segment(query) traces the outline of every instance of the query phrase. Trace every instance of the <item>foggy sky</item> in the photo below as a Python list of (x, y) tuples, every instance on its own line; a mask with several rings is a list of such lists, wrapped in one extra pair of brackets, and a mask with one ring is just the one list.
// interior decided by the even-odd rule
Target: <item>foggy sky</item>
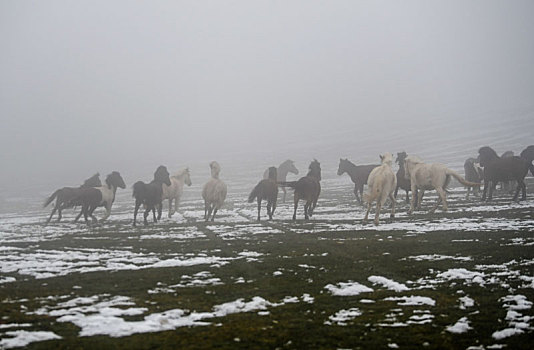
[[(343, 144), (358, 146), (346, 136), (368, 134), (370, 129), (385, 128), (391, 133), (413, 132), (414, 126), (427, 128), (437, 121), (466, 122), (473, 118), (473, 134), (484, 128), (480, 120), (495, 120), (534, 110), (534, 1), (121, 1), (5, 1), (0, 2), (0, 146), (1, 180), (3, 184), (38, 179), (44, 184), (58, 178), (76, 184), (96, 171), (117, 170), (151, 174), (157, 164), (187, 164), (200, 159), (210, 160), (248, 153), (271, 154), (273, 159), (292, 158), (312, 139), (306, 159), (319, 149), (336, 149), (336, 135), (344, 135)], [(332, 154), (333, 159), (347, 154)]]

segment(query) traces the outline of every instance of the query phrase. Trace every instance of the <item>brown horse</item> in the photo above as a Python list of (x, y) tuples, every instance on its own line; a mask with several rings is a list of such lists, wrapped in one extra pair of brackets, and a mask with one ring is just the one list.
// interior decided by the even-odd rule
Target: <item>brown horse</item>
[(71, 187), (66, 187), (56, 190), (46, 201), (43, 206), (44, 207), (48, 206), (56, 197), (57, 199), (55, 205), (52, 212), (48, 218), (46, 222), (48, 224), (57, 210), (58, 214), (57, 222), (61, 221), (62, 215), (62, 210), (72, 207), (76, 205), (81, 205), (74, 200), (81, 191), (81, 189), (102, 186), (98, 173), (97, 173), (91, 177), (84, 182), (81, 186), (77, 188)]
[(527, 147), (520, 153), (520, 157), (524, 159), (528, 162), (530, 171), (533, 177), (534, 175), (534, 166), (532, 163), (534, 159), (534, 145), (531, 145)]
[(305, 200), (304, 210), (305, 220), (308, 220), (312, 215), (317, 203), (317, 201), (321, 191), (321, 187), (320, 183), (321, 179), (321, 169), (320, 164), (317, 160), (313, 160), (309, 166), (309, 170), (308, 174), (297, 181), (289, 182), (279, 182), (280, 185), (284, 187), (290, 187), (294, 189), (294, 209), (293, 220), (296, 220), (296, 213), (299, 200), (301, 199)]
[(406, 152), (398, 152), (395, 162), (399, 164), (399, 168), (396, 174), (397, 184), (394, 193), (394, 197), (397, 198), (399, 188), (405, 191), (406, 195), (406, 203), (409, 203), (409, 192), (411, 189), (411, 184), (410, 179), (405, 177), (404, 161), (407, 156)]
[(249, 196), (248, 201), (250, 204), (257, 198), (258, 213), (257, 220), (260, 221), (260, 217), (261, 203), (263, 199), (267, 200), (267, 213), (271, 221), (276, 207), (277, 197), (278, 193), (277, 176), (277, 167), (270, 167), (269, 172), (268, 179), (264, 179), (259, 182), (252, 191)]
[(378, 164), (366, 165), (362, 165), (358, 166), (353, 163), (347, 159), (340, 159), (340, 161), (337, 174), (340, 176), (345, 173), (349, 175), (352, 181), (355, 185), (354, 189), (354, 193), (358, 202), (361, 204), (362, 202), (361, 198), (363, 194), (363, 187), (367, 183), (369, 175), (374, 168), (379, 166)]
[(498, 156), (496, 152), (491, 147), (485, 146), (478, 149), (480, 166), (484, 168), (484, 187), (482, 199), (484, 202), (486, 199), (486, 195), (489, 189), (487, 200), (491, 200), (493, 195), (494, 185), (500, 181), (509, 181), (513, 180), (517, 181), (517, 185), (513, 200), (513, 201), (517, 201), (520, 189), (522, 192), (522, 200), (526, 200), (526, 186), (524, 182), (524, 179), (531, 165), (528, 159), (528, 151), (525, 152), (525, 158), (517, 157), (516, 156), (503, 158)]
[(146, 208), (144, 214), (144, 225), (148, 225), (147, 217), (152, 210), (154, 223), (158, 222), (157, 221), (155, 210), (157, 206), (159, 216), (161, 217), (162, 208), (163, 192), (162, 185), (165, 184), (170, 187), (171, 183), (169, 173), (166, 167), (161, 165), (159, 166), (154, 174), (154, 178), (151, 182), (147, 184), (141, 181), (136, 182), (133, 186), (133, 197), (135, 198), (134, 219), (133, 226), (136, 226), (136, 218), (139, 207), (143, 204)]

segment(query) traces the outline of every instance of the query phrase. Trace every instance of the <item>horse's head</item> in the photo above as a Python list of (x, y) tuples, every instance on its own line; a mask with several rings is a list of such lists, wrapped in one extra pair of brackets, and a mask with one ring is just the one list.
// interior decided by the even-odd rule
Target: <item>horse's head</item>
[(495, 160), (495, 159), (499, 159), (499, 157), (495, 151), (490, 147), (486, 146), (482, 147), (478, 150), (479, 155), (478, 159), (481, 167), (485, 167), (488, 163)]
[(268, 172), (268, 178), (273, 180), (276, 181), (277, 179), (277, 168), (275, 167), (269, 167)]
[(296, 175), (298, 175), (299, 172), (294, 163), (294, 161), (290, 160), (289, 159), (288, 170), (288, 171)]
[(393, 156), (391, 153), (387, 152), (381, 155), (380, 154), (381, 164), (388, 164), (390, 167), (392, 164), (393, 160)]
[(166, 167), (162, 165), (160, 165), (154, 174), (154, 180), (156, 180), (165, 184), (168, 186), (171, 186), (170, 175)]
[(108, 186), (112, 186), (116, 188), (122, 188), (122, 189), (126, 188), (125, 182), (119, 172), (115, 171), (112, 172), (112, 173), (108, 175), (106, 179), (106, 183)]
[(211, 175), (214, 178), (218, 178), (221, 170), (221, 168), (217, 161), (213, 161), (210, 163)]
[(348, 166), (350, 162), (349, 163), (348, 159), (344, 159), (340, 158), (340, 162), (338, 168), (337, 174), (340, 176), (341, 175), (348, 171)]
[(397, 153), (397, 157), (395, 161), (397, 163), (400, 165), (404, 163), (404, 160), (407, 156), (406, 152), (405, 151)]
[(315, 159), (310, 163), (309, 168), (308, 176), (314, 177), (318, 180), (320, 181), (321, 179), (321, 170), (320, 163)]
[(192, 184), (192, 182), (190, 178), (190, 172), (189, 168), (186, 168), (184, 172), (184, 183), (189, 186), (193, 185)]
[(531, 145), (526, 148), (520, 153), (520, 157), (527, 160), (527, 161), (532, 162), (534, 159), (534, 145)]
[(91, 187), (98, 187), (102, 186), (101, 179), (100, 181), (99, 173), (97, 173), (91, 177), (84, 182), (84, 183), (80, 186), (84, 188)]

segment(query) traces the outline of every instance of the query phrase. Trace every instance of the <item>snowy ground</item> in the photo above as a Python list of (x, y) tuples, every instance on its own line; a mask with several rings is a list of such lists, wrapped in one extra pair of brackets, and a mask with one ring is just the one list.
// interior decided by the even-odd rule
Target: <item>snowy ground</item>
[(345, 176), (328, 178), (322, 182), (323, 191), (313, 220), (292, 222), (291, 194), (287, 203), (280, 203), (273, 221), (255, 222), (255, 205), (246, 203), (245, 199), (253, 184), (245, 182), (231, 184), (227, 204), (214, 223), (204, 223), (198, 185), (188, 188), (178, 214), (155, 225), (132, 228), (133, 202), (128, 191), (120, 192), (109, 221), (91, 226), (71, 223), (76, 212), (66, 211), (63, 222), (43, 225), (49, 211), (37, 208), (0, 215), (0, 348), (62, 344), (67, 347), (96, 345), (112, 347), (134, 345), (141, 347), (172, 342), (183, 347), (194, 345), (200, 348), (222, 347), (307, 348), (386, 348), (407, 347), (488, 349), (528, 347), (534, 328), (534, 234), (533, 199), (513, 204), (504, 193), (489, 205), (474, 198), (467, 202), (463, 188), (451, 188), (449, 213), (426, 214), (436, 199), (434, 192), (426, 195), (423, 210), (409, 218), (403, 192), (399, 197), (397, 217), (391, 222), (386, 205), (379, 227), (360, 223), (365, 211), (354, 202), (350, 180)]

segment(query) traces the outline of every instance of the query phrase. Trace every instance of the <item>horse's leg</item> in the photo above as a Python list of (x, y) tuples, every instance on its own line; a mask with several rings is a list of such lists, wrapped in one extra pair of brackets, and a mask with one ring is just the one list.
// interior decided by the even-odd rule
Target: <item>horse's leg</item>
[(423, 199), (424, 194), (424, 190), (422, 189), (420, 190), (416, 189), (417, 200), (416, 201), (416, 208), (417, 210), (421, 210), (422, 199)]
[(446, 196), (446, 191), (442, 188), (438, 188), (440, 189), (436, 189), (441, 200), (443, 204), (443, 211), (446, 212), (448, 211), (448, 208)]
[(399, 187), (398, 183), (397, 185), (394, 192), (394, 197), (397, 198), (398, 191)]
[[(160, 219), (159, 215), (157, 218), (156, 211), (156, 206), (155, 204), (152, 208), (153, 217), (154, 223), (157, 223), (158, 219)], [(158, 216), (160, 212), (159, 211), (159, 205), (158, 208)]]
[(363, 220), (363, 224), (367, 223), (369, 213), (371, 209), (371, 207), (372, 201), (369, 201), (367, 207), (366, 215), (365, 216)]
[(93, 215), (94, 210), (97, 208), (97, 207), (96, 203), (95, 205), (90, 206), (88, 210), (88, 214), (91, 218), (94, 223), (98, 222), (97, 218)]
[(379, 198), (377, 201), (375, 215), (374, 223), (376, 226), (379, 225), (379, 217), (381, 209), (382, 203), (382, 202)]
[(111, 204), (106, 203), (105, 210), (106, 208), (106, 212), (102, 218), (101, 221), (105, 221), (110, 216), (111, 212), (111, 208), (112, 204), (110, 203)]
[(486, 200), (486, 196), (488, 188), (489, 183), (488, 182), (485, 178), (484, 181), (484, 185), (483, 194), (481, 200), (484, 201)]
[(409, 190), (404, 191), (406, 192), (406, 199), (405, 201), (407, 205), (410, 201), (409, 194)]
[(212, 216), (212, 213), (214, 209), (214, 205), (210, 203), (208, 209), (206, 221), (209, 221)]
[[(520, 180), (521, 181), (522, 187), (522, 200), (526, 200), (526, 185), (523, 179)], [(519, 179), (518, 182), (519, 183)]]
[[(157, 219), (160, 220), (162, 215), (162, 201), (157, 205), (157, 209), (158, 213)], [(154, 207), (154, 211), (155, 213), (156, 206)]]
[(148, 223), (147, 218), (150, 212), (151, 209), (148, 205), (143, 214), (144, 220), (144, 224), (145, 226), (149, 224)]
[(411, 185), (412, 196), (410, 206), (410, 210), (409, 208), (408, 213), (409, 215), (413, 213), (415, 206), (416, 202), (415, 204), (417, 194), (417, 190), (414, 184)]
[(134, 211), (134, 219), (133, 226), (136, 226), (136, 218), (138, 211), (139, 208), (141, 203), (136, 199)]
[(517, 200), (518, 198), (519, 192), (522, 188), (522, 186), (520, 182), (518, 181), (514, 196), (513, 197), (513, 201), (515, 202), (519, 201)]
[(392, 210), (390, 216), (390, 218), (394, 218), (395, 217), (395, 213), (396, 201), (395, 197), (391, 194), (389, 195), (391, 202), (392, 200)]
[(214, 204), (213, 215), (211, 220), (213, 223), (216, 214), (218, 210), (217, 206), (215, 205)]
[(355, 184), (354, 191), (355, 196), (357, 200), (357, 202), (361, 204), (361, 201), (359, 197), (358, 192), (359, 189), (357, 184)]
[[(257, 221), (260, 221), (261, 202), (261, 196), (258, 196), (257, 199), (257, 211), (258, 209)], [(267, 206), (267, 211), (269, 215), (269, 209)]]
[(52, 212), (48, 218), (46, 222), (47, 225), (51, 220), (53, 216), (57, 210), (57, 205), (55, 205), (52, 211)]
[(488, 201), (491, 201), (492, 200), (493, 192), (495, 188), (495, 186), (493, 186), (493, 183), (497, 184), (495, 183), (497, 182), (493, 182), (491, 187), (490, 185), (489, 188)]
[(269, 220), (272, 220), (273, 213), (272, 206), (272, 201), (268, 200), (267, 205), (267, 211), (269, 218)]
[(174, 209), (173, 211), (172, 203), (173, 199), (171, 198), (169, 198), (168, 201), (169, 206), (168, 213), (168, 218), (171, 218), (175, 211)]
[(309, 213), (310, 205), (311, 205), (310, 201), (306, 200), (308, 201), (305, 202), (304, 209), (305, 220), (309, 220)]
[(56, 221), (56, 222), (60, 222), (60, 221), (62, 217), (62, 208), (63, 210), (61, 203), (58, 208), (58, 217)]
[(283, 195), (283, 203), (285, 203), (286, 197), (286, 193), (287, 191), (285, 187), (282, 187)]
[(294, 209), (293, 220), (296, 220), (296, 215), (298, 204), (299, 198), (296, 192), (294, 195)]

